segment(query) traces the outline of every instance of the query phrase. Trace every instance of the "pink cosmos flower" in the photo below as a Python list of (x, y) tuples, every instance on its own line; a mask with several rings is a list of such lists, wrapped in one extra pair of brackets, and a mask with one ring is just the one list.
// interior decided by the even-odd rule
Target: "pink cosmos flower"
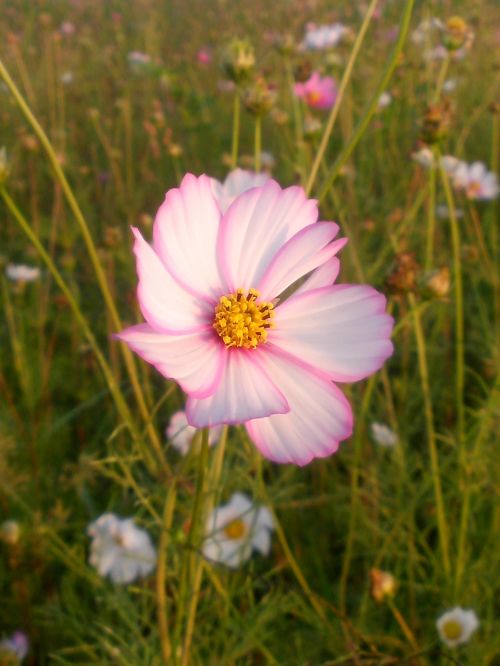
[(211, 63), (212, 59), (212, 52), (210, 48), (208, 47), (202, 47), (197, 53), (197, 60), (200, 64), (205, 65), (207, 65)]
[(310, 108), (329, 109), (334, 105), (336, 99), (337, 93), (335, 81), (332, 77), (326, 76), (322, 78), (318, 72), (314, 72), (308, 80), (304, 83), (295, 83), (294, 90), (296, 96), (304, 100)]
[[(318, 221), (317, 201), (307, 199), (303, 188), (295, 186), (283, 189), (273, 179), (238, 196), (223, 215), (215, 198), (211, 178), (187, 174), (179, 187), (168, 191), (154, 221), (152, 246), (133, 228), (138, 276), (138, 300), (146, 322), (121, 331), (118, 337), (164, 375), (178, 382), (187, 395), (186, 413), (189, 424), (196, 427), (244, 423), (252, 440), (266, 457), (278, 462), (304, 465), (314, 458), (329, 456), (352, 433), (353, 419), (350, 404), (335, 383), (360, 380), (375, 372), (392, 353), (390, 337), (394, 320), (385, 313), (385, 297), (367, 285), (333, 285), (340, 269), (336, 253), (345, 245), (346, 239), (334, 240), (339, 227), (331, 222)], [(306, 279), (287, 299), (283, 295), (305, 275)]]

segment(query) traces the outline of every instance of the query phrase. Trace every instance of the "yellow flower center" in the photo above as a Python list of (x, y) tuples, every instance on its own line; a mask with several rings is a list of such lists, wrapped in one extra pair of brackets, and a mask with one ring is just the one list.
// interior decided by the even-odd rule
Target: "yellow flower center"
[(471, 181), (468, 185), (466, 191), (468, 196), (473, 197), (481, 193), (482, 189), (482, 183), (478, 181)]
[(457, 620), (451, 619), (444, 623), (442, 629), (444, 634), (447, 639), (452, 640), (459, 639), (463, 632), (463, 628), (461, 624)]
[(241, 539), (245, 535), (246, 531), (246, 526), (242, 519), (236, 519), (224, 526), (224, 532), (226, 536), (230, 539), (235, 540)]
[(267, 340), (267, 329), (272, 326), (273, 304), (269, 302), (256, 302), (260, 292), (254, 289), (250, 289), (246, 296), (241, 288), (235, 292), (221, 297), (215, 309), (215, 314), (213, 326), (227, 347), (242, 347), (248, 349), (253, 349)]
[(310, 105), (314, 105), (320, 102), (322, 97), (321, 93), (317, 91), (311, 91), (307, 93), (307, 101)]

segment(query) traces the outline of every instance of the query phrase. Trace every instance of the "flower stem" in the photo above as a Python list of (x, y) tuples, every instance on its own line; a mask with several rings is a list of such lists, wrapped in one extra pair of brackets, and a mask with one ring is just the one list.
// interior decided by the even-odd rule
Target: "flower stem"
[(261, 116), (259, 113), (255, 118), (255, 131), (254, 154), (254, 164), (255, 172), (259, 173), (261, 169), (261, 135), (262, 121)]
[(437, 81), (436, 88), (433, 99), (434, 103), (438, 102), (441, 95), (444, 83), (448, 72), (450, 61), (450, 56), (449, 51), (443, 61), (439, 72)]
[(463, 404), (465, 371), (464, 362), (464, 316), (461, 259), (460, 255), (461, 247), (460, 232), (448, 175), (439, 160), (439, 167), (449, 213), (452, 241), (455, 301), (455, 333), (456, 355), (456, 399), (457, 421), (457, 435), (459, 450), (459, 456), (462, 457), (465, 423), (464, 402)]
[(166, 497), (164, 508), (163, 517), (158, 548), (158, 556), (156, 580), (157, 613), (161, 646), (163, 662), (169, 665), (172, 652), (167, 619), (166, 582), (166, 573), (167, 539), (171, 526), (176, 500), (176, 486), (175, 479), (173, 479)]
[(387, 603), (393, 615), (409, 643), (416, 652), (420, 652), (420, 648), (418, 645), (414, 635), (401, 613), (397, 608), (392, 600), (388, 599)]
[(436, 186), (436, 169), (434, 165), (431, 165), (429, 169), (429, 195), (427, 203), (427, 232), (426, 247), (425, 270), (426, 272), (430, 271), (433, 267), (434, 241), (435, 230)]
[[(227, 437), (227, 427), (224, 427), (218, 444), (215, 450), (208, 480), (205, 475), (208, 459), (208, 428), (202, 429), (202, 443), (199, 461), (198, 477), (188, 542), (192, 549), (190, 568), (192, 573), (191, 580), (191, 594), (187, 618), (182, 655), (181, 666), (189, 666), (190, 653), (205, 562), (199, 550), (202, 542), (205, 518), (212, 510), (215, 495), (221, 475)], [(203, 496), (206, 500), (202, 503)]]
[(375, 379), (373, 375), (368, 382), (364, 393), (360, 416), (358, 422), (353, 444), (353, 452), (354, 458), (351, 475), (350, 494), (349, 523), (346, 543), (345, 547), (339, 584), (339, 606), (341, 613), (345, 614), (346, 610), (346, 601), (347, 581), (349, 574), (356, 531), (356, 525), (358, 509), (359, 495), (359, 484), (360, 468), (364, 427), (363, 426), (364, 421), (369, 408), (375, 384)]
[(450, 572), (450, 567), (448, 531), (444, 510), (438, 457), (431, 396), (429, 382), (429, 377), (426, 354), (426, 345), (419, 311), (413, 293), (408, 293), (408, 300), (413, 314), (414, 328), (418, 354), (419, 370), (421, 380), (428, 442), (431, 467), (431, 473), (433, 481), (437, 516), (439, 537), (445, 574), (448, 576)]
[(237, 165), (238, 155), (239, 142), (240, 128), (240, 96), (238, 88), (236, 88), (234, 97), (233, 106), (233, 121), (232, 138), (231, 161), (231, 168), (235, 169)]

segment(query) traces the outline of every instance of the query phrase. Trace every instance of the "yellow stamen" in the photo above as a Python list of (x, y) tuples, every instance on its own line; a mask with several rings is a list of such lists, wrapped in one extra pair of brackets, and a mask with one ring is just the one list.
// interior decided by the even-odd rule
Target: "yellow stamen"
[(241, 288), (235, 292), (221, 297), (215, 309), (215, 314), (213, 326), (227, 347), (242, 347), (248, 349), (253, 349), (267, 340), (267, 329), (272, 326), (273, 304), (269, 302), (256, 302), (260, 292), (254, 289), (250, 289), (246, 296)]
[(227, 537), (234, 540), (241, 539), (245, 535), (246, 531), (246, 526), (242, 519), (235, 519), (224, 527), (224, 532)]
[(442, 627), (443, 633), (447, 639), (451, 640), (455, 640), (461, 637), (463, 632), (463, 628), (461, 624), (456, 620), (451, 619), (446, 621)]

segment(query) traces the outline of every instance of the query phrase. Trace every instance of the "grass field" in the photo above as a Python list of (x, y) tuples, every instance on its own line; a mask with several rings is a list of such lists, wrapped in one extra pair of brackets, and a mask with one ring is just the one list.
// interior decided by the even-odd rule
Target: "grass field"
[[(59, 664), (141, 666), (237, 666), (500, 665), (498, 579), (500, 514), (498, 508), (499, 357), (498, 182), (500, 137), (499, 74), (499, 8), (495, 0), (285, 0), (245, 2), (226, 0), (2, 0), (0, 30), (0, 666)], [(353, 407), (354, 431), (335, 454), (303, 465), (274, 463), (260, 453), (241, 424), (219, 429), (214, 447), (207, 447), (208, 432), (168, 428), (172, 416), (186, 405), (186, 393), (113, 336), (141, 321), (131, 226), (150, 239), (155, 215), (167, 191), (179, 185), (185, 173), (206, 174), (221, 181), (237, 167), (273, 178), (283, 187), (298, 185), (319, 202), (321, 220), (334, 220), (349, 242), (340, 253), (340, 283), (368, 284), (387, 296), (387, 310), (394, 318), (393, 355), (366, 380), (339, 385)], [(250, 505), (225, 525), (229, 544), (260, 530), (253, 553), (238, 551), (233, 561), (211, 542), (212, 511), (235, 495), (238, 506)], [(98, 551), (96, 519), (109, 513), (133, 520), (149, 537), (127, 525)], [(457, 606), (479, 621), (475, 632), (455, 620), (438, 632), (437, 619)], [(139, 548), (118, 573), (117, 562), (130, 538)], [(315, 72), (326, 78), (321, 89), (307, 83)]]

